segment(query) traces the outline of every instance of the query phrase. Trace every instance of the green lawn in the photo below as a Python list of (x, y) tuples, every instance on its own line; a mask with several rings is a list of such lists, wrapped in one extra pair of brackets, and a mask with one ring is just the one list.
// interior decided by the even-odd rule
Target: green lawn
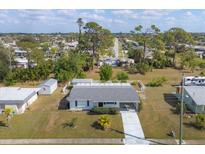
[[(125, 136), (119, 132), (123, 132), (123, 128), (120, 114), (118, 115), (110, 116), (112, 123), (112, 127), (111, 125), (112, 130), (104, 131), (95, 129), (92, 125), (98, 118), (98, 115), (89, 115), (85, 112), (70, 112), (67, 110), (58, 110), (58, 106), (60, 101), (64, 96), (64, 95), (60, 93), (60, 87), (53, 95), (49, 96), (39, 96), (38, 100), (32, 104), (28, 111), (23, 114), (14, 116), (10, 123), (10, 128), (4, 127), (5, 126), (0, 126), (0, 139), (13, 138), (71, 138), (122, 138)], [(76, 128), (67, 128), (69, 127), (64, 128), (63, 125), (74, 118), (77, 118)], [(5, 123), (5, 118), (1, 114), (0, 119), (0, 125), (2, 125)]]
[[(146, 100), (143, 101), (143, 107), (142, 112), (138, 113), (146, 138), (157, 138), (161, 139), (166, 138), (172, 138), (167, 135), (170, 131), (174, 130), (178, 136), (179, 126), (179, 115), (174, 113), (176, 100), (172, 97), (171, 93), (176, 91), (175, 87), (171, 86), (174, 84), (179, 84), (181, 77), (181, 72), (178, 70), (170, 68), (165, 69), (155, 69), (151, 72), (146, 73), (146, 75), (134, 74), (129, 74), (129, 80), (142, 80), (144, 84), (148, 83), (150, 81), (154, 78), (163, 76), (168, 79), (167, 83), (160, 87), (150, 88), (152, 87), (147, 87), (145, 92), (146, 96)], [(184, 135), (185, 139), (205, 139), (205, 130), (199, 130), (191, 126), (190, 123), (194, 121), (194, 117), (190, 119), (184, 117)], [(92, 77), (92, 75), (95, 79), (99, 79), (99, 76), (96, 70), (88, 73), (88, 77)], [(118, 72), (123, 70), (120, 68), (113, 68), (113, 79)], [(193, 73), (188, 74), (198, 75), (200, 71)]]

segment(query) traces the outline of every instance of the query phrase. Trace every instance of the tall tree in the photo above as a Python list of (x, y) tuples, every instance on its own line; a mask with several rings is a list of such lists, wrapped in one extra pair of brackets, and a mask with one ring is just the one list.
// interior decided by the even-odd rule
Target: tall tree
[(143, 52), (144, 50), (143, 56), (143, 60), (145, 60), (146, 52), (146, 50), (148, 46), (149, 41), (153, 38), (154, 35), (159, 35), (157, 34), (161, 31), (160, 30), (157, 26), (153, 25), (150, 26), (152, 27), (145, 29), (143, 32), (143, 26), (141, 25), (139, 25), (135, 27), (135, 32), (137, 33), (136, 37), (137, 41), (142, 42), (143, 46)]
[(104, 49), (107, 49), (112, 45), (113, 41), (113, 37), (110, 31), (106, 29), (103, 29), (98, 23), (94, 22), (88, 22), (87, 24), (86, 22), (84, 29), (85, 29), (84, 40), (84, 47), (87, 51), (91, 52), (92, 58), (92, 64), (93, 62), (92, 68), (93, 70), (94, 65), (94, 61), (97, 60), (98, 60), (100, 52), (105, 51)]
[(81, 19), (83, 18), (78, 18), (77, 22), (79, 30), (79, 34), (78, 41), (80, 44), (81, 40), (81, 33), (82, 27), (84, 24), (83, 20)]
[(0, 80), (3, 80), (8, 72), (9, 70), (9, 65), (10, 61), (9, 54), (8, 50), (3, 47), (4, 46), (0, 46)]
[(184, 29), (180, 28), (171, 28), (171, 29), (164, 33), (164, 38), (166, 45), (167, 46), (169, 50), (173, 50), (173, 60), (172, 62), (175, 67), (175, 65), (176, 53), (179, 45), (182, 44), (193, 44), (193, 40), (191, 34), (187, 33)]

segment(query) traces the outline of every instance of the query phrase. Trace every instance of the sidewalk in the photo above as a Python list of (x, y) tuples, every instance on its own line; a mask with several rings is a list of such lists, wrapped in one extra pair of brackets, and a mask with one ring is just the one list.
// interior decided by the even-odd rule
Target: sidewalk
[(121, 139), (106, 139), (98, 138), (100, 139), (92, 138), (83, 138), (79, 139), (0, 139), (0, 145), (13, 145), (30, 144), (34, 144), (36, 145), (45, 144), (43, 145), (50, 144), (69, 145), (111, 145), (121, 145), (123, 144), (123, 140)]
[(140, 144), (148, 145), (149, 143), (150, 142), (146, 140), (144, 136), (143, 130), (137, 114), (135, 111), (120, 111), (120, 112), (122, 116), (123, 125), (125, 136), (124, 142), (126, 145), (137, 144), (135, 145)]

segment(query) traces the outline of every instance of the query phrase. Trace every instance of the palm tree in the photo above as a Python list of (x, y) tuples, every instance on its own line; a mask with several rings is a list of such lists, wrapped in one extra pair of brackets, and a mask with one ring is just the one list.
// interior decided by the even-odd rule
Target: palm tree
[(79, 29), (79, 40), (78, 40), (80, 44), (81, 36), (81, 29), (84, 24), (83, 20), (81, 19), (83, 18), (78, 18), (77, 22)]

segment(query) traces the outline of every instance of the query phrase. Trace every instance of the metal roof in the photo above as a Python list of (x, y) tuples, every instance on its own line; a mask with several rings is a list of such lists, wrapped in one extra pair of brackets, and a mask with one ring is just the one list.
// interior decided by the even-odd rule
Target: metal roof
[(67, 100), (72, 101), (79, 100), (77, 101), (84, 100), (90, 100), (94, 102), (107, 102), (111, 101), (128, 102), (139, 102), (139, 98), (138, 95), (133, 87), (128, 85), (118, 86), (108, 86), (104, 85), (103, 87), (102, 85), (96, 86), (89, 85), (85, 86), (74, 86), (71, 91), (69, 97), (68, 95)]
[(51, 79), (53, 78), (49, 79), (40, 84), (39, 87), (44, 86), (50, 86), (58, 82), (57, 81), (56, 79)]
[(32, 96), (36, 94), (36, 90), (38, 89), (34, 88), (28, 88), (12, 87), (1, 87), (0, 90), (0, 104), (21, 104), (25, 102), (31, 98)]
[(70, 82), (73, 83), (89, 83), (93, 82), (93, 79), (74, 79)]
[(184, 86), (184, 88), (186, 91), (194, 101), (197, 105), (205, 105), (205, 86)]

